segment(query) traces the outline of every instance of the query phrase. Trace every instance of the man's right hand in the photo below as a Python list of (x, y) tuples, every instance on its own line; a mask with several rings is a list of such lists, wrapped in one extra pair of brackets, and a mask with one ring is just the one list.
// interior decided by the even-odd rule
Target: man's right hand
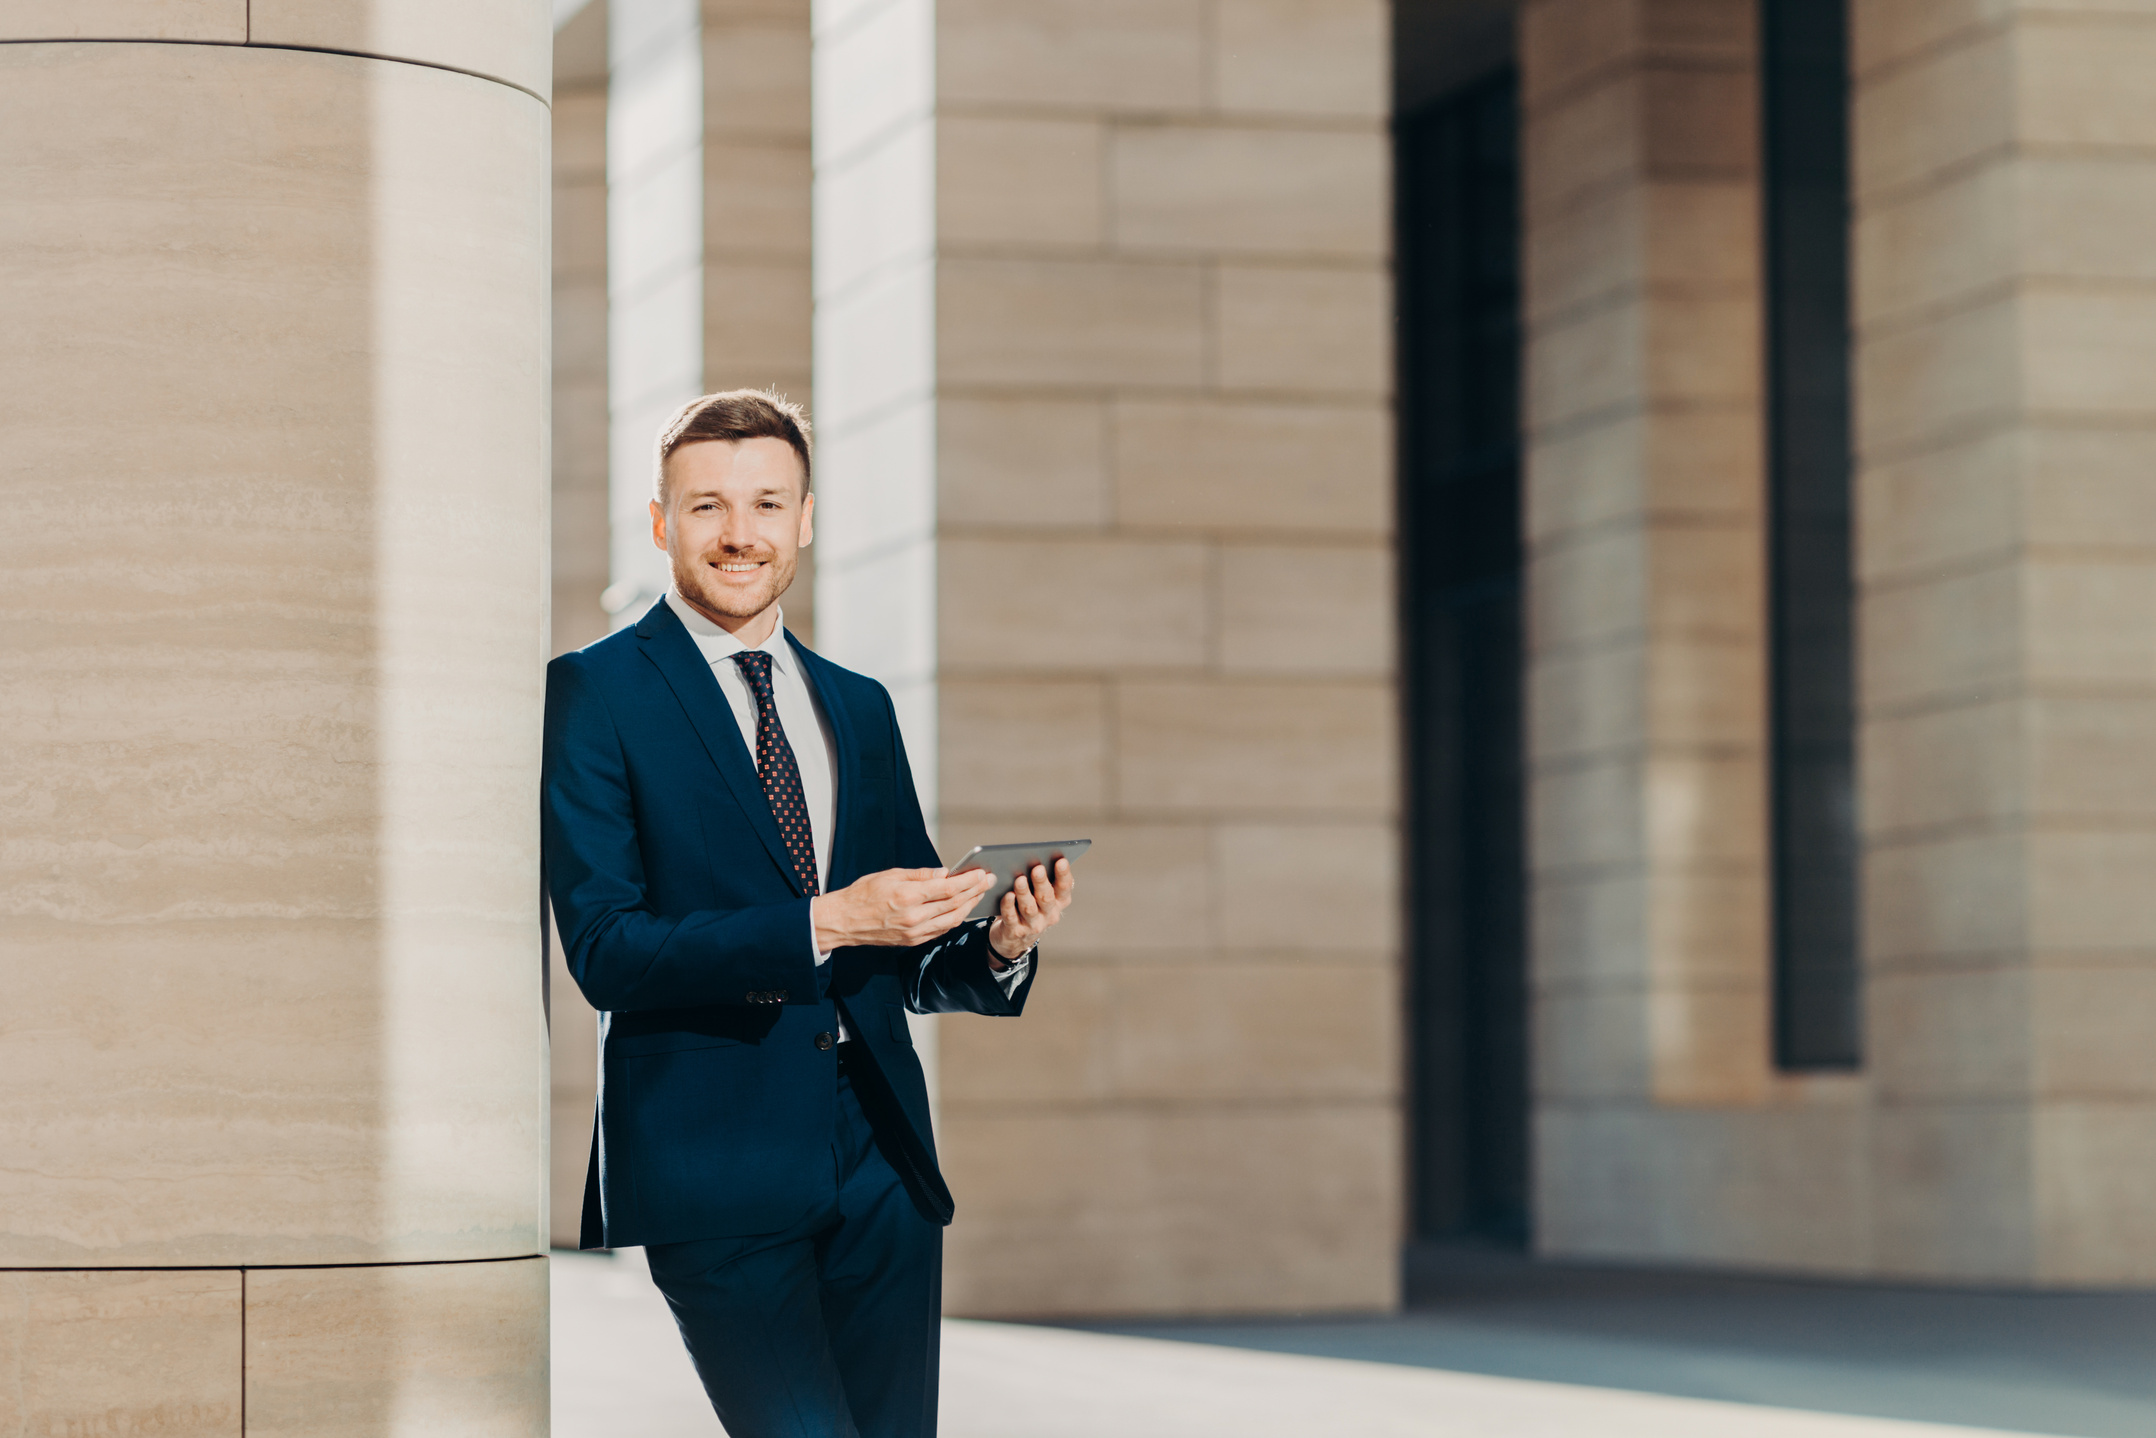
[(937, 938), (957, 926), (994, 882), (992, 874), (977, 869), (955, 877), (939, 869), (893, 869), (867, 875), (840, 890), (816, 897), (811, 907), (817, 951), (828, 952), (843, 946), (914, 946)]

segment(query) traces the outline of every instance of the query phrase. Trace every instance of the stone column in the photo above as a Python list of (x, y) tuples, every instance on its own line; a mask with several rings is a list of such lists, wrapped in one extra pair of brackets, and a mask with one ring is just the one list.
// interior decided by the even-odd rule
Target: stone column
[(1401, 1202), (1395, 717), (1389, 548), (1391, 475), (1386, 7), (1361, 0), (858, 0), (818, 8), (818, 357), (826, 481), (820, 617), (827, 653), (891, 681), (947, 855), (991, 839), (1091, 837), (1078, 912), (1055, 936), (1023, 1021), (940, 1020), (941, 1145), (958, 1204), (946, 1276), (951, 1309), (968, 1314), (1378, 1308), (1394, 1302)]
[(13, 6), (0, 24), (0, 268), (0, 429), (9, 521), (0, 537), (0, 782), (8, 994), (0, 1041), (0, 1430), (221, 1434), (255, 1434), (545, 1431), (544, 1047), (538, 979), (536, 771), (547, 620), (547, 6), (530, 0), (456, 6), (202, 0), (189, 5)]
[(1846, 1080), (1779, 1081), (1770, 1068), (1762, 369), (1755, 6), (1748, 0), (1539, 0), (1523, 9), (1520, 38), (1524, 116), (1531, 869), (1538, 1244), (1546, 1251), (1789, 1266), (1842, 1267), (1862, 1263), (1861, 1086)]
[(2156, 1279), (2156, 1212), (2146, 1198), (2156, 1163), (2156, 922), (2147, 876), (2156, 854), (2156, 370), (2156, 255), (2146, 238), (2156, 207), (2156, 115), (2146, 103), (2156, 35), (2147, 15), (2089, 2), (1931, 8), (1861, 0), (1855, 5), (1863, 812), (1866, 839), (1870, 1033), (1877, 1078), (1878, 1267), (1890, 1273), (1982, 1281), (2144, 1284)]

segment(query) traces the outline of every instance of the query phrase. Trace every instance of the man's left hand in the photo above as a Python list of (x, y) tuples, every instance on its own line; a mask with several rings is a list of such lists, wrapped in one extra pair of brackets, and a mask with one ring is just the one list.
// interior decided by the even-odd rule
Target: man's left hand
[(998, 914), (989, 928), (989, 943), (994, 954), (1005, 962), (994, 967), (1004, 968), (1036, 947), (1043, 932), (1056, 924), (1072, 900), (1075, 882), (1073, 869), (1068, 859), (1057, 859), (1053, 881), (1044, 865), (1035, 864), (1029, 873), (1020, 875), (1001, 901)]

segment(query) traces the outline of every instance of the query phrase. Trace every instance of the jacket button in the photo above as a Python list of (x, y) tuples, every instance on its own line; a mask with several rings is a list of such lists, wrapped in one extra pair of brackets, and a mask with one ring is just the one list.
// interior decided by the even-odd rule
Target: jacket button
[(828, 1032), (823, 1032), (816, 1035), (815, 1040), (815, 1046), (820, 1051), (830, 1051), (834, 1046), (834, 1036)]

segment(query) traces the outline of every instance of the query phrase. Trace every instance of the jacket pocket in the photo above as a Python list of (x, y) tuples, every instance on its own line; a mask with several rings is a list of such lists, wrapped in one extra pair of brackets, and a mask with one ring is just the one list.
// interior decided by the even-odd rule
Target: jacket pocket
[(911, 1045), (913, 1040), (906, 1010), (896, 1005), (887, 1006), (887, 1011), (891, 1037), (899, 1043)]

